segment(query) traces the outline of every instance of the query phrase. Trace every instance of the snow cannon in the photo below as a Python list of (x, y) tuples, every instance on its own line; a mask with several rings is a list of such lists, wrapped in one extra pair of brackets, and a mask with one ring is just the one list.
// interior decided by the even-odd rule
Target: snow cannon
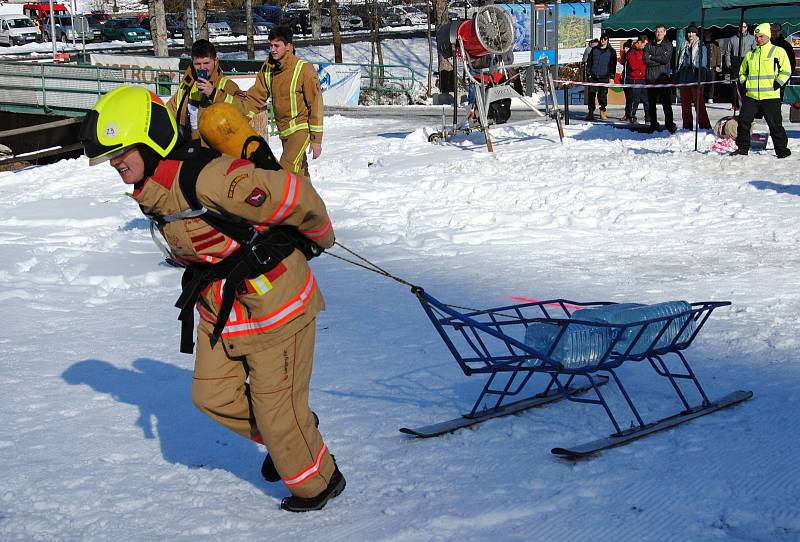
[(254, 131), (248, 120), (234, 105), (223, 102), (217, 102), (202, 110), (199, 122), (199, 130), (202, 137), (212, 148), (224, 154), (238, 158), (249, 159), (262, 169), (279, 170), (281, 167), (265, 140)]
[(437, 30), (437, 47), (442, 56), (449, 59), (459, 52), (458, 45), (460, 43), (469, 60), (480, 58), (489, 55), (505, 55), (512, 50), (514, 43), (514, 23), (508, 11), (495, 5), (488, 5), (479, 9), (472, 19), (451, 21), (440, 26)]

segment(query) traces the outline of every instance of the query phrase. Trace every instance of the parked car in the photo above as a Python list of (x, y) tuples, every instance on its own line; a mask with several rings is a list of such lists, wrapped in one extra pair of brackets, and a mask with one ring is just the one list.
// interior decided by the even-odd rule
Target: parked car
[[(183, 24), (177, 20), (174, 16), (168, 15), (165, 18), (167, 34), (167, 37), (173, 39), (183, 37)], [(152, 36), (151, 17), (144, 17), (141, 22), (142, 27), (151, 32)]]
[(208, 13), (206, 22), (207, 22), (209, 38), (212, 38), (226, 36), (231, 36), (232, 32), (228, 22), (218, 15), (214, 13)]
[(452, 11), (456, 13), (459, 19), (470, 18), (478, 11), (479, 7), (476, 3), (471, 2), (468, 0), (452, 0), (448, 6), (448, 11)]
[(404, 6), (388, 8), (381, 20), (382, 26), (410, 26), (427, 24), (427, 14), (414, 6)]
[[(227, 21), (233, 35), (246, 35), (247, 31), (246, 11), (242, 10), (231, 10), (220, 14), (220, 17)], [(253, 14), (254, 35), (265, 35), (269, 33), (270, 29), (274, 24), (264, 19), (255, 13)]]
[(35, 24), (27, 15), (15, 14), (13, 15), (0, 15), (0, 42), (9, 46), (16, 45), (22, 45), (36, 41), (41, 41), (41, 36), (39, 31)]
[(279, 6), (269, 5), (260, 5), (258, 6), (254, 6), (253, 9), (254, 13), (258, 14), (261, 18), (273, 24), (277, 24), (280, 22), (282, 15), (282, 10)]
[(120, 18), (107, 20), (103, 26), (102, 33), (104, 38), (110, 40), (122, 40), (131, 43), (139, 41), (151, 40), (151, 35), (149, 31), (142, 27), (140, 22), (137, 18), (131, 17)]
[[(64, 43), (75, 41), (91, 41), (93, 38), (93, 33), (85, 17), (78, 15), (71, 17), (68, 15), (55, 15), (53, 20), (55, 31), (55, 39)], [(48, 15), (42, 22), (42, 39), (45, 41), (51, 41), (51, 33), (53, 26)]]
[(281, 19), (281, 23), (289, 26), (295, 35), (306, 35), (310, 33), (310, 11), (306, 8), (288, 8), (283, 11)]
[(94, 40), (101, 41), (103, 38), (102, 30), (103, 26), (108, 19), (107, 15), (103, 13), (91, 13), (83, 15), (85, 16), (89, 25), (92, 30)]
[[(340, 30), (354, 30), (363, 28), (363, 22), (361, 18), (352, 14), (343, 6), (339, 6), (338, 15)], [(327, 8), (321, 8), (320, 10), (321, 26), (323, 31), (332, 31), (330, 10)]]

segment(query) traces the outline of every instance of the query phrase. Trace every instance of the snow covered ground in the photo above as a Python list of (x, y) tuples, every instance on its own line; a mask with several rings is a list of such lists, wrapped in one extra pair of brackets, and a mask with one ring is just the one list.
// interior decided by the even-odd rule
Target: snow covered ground
[[(550, 447), (580, 443), (612, 432), (604, 412), (590, 405), (557, 404), (426, 441), (404, 437), (396, 429), (451, 418), (469, 408), (483, 381), (463, 376), (406, 287), (325, 255), (312, 262), (329, 307), (320, 317), (311, 398), (325, 437), (348, 481), (347, 490), (321, 512), (297, 516), (278, 510), (286, 488), (259, 479), (264, 449), (218, 427), (195, 410), (190, 401), (192, 357), (178, 353), (177, 298), (180, 272), (163, 264), (137, 208), (108, 164), (90, 169), (85, 158), (0, 175), (0, 298), (2, 306), (0, 381), (0, 540), (215, 541), (219, 540), (520, 541), (540, 540), (651, 541), (800, 541), (800, 475), (798, 471), (800, 392), (800, 274), (800, 185), (798, 132), (792, 132), (792, 158), (778, 161), (771, 150), (732, 159), (709, 151), (712, 135), (701, 136), (700, 153), (693, 152), (694, 134), (644, 136), (599, 125), (572, 124), (562, 145), (553, 126), (537, 123), (493, 129), (496, 153), (488, 155), (479, 134), (442, 146), (426, 142), (432, 127), (412, 126), (413, 119), (358, 119), (328, 116), (323, 156), (312, 164), (312, 179), (327, 202), (340, 242), (395, 274), (421, 286), (444, 302), (475, 307), (498, 306), (516, 297), (653, 302), (668, 300), (732, 300), (733, 307), (717, 311), (688, 353), (712, 398), (742, 388), (756, 393), (749, 402), (577, 463), (560, 460), (549, 454)], [(632, 392), (654, 417), (677, 408), (670, 387), (643, 364), (621, 368)]]

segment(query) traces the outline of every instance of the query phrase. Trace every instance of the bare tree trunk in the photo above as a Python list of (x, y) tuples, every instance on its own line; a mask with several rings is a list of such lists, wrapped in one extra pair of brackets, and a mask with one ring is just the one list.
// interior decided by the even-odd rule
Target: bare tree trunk
[(196, 26), (198, 30), (198, 34), (197, 38), (208, 40), (209, 36), (207, 21), (207, 14), (208, 4), (207, 0), (195, 0), (196, 16), (197, 19)]
[(312, 32), (312, 38), (317, 40), (321, 38), (321, 30), (320, 7), (319, 0), (309, 0), (309, 13)]
[(167, 42), (167, 35), (164, 0), (152, 0), (149, 5), (149, 10), (151, 18), (151, 31), (154, 48), (154, 55), (157, 57), (165, 57), (169, 56)]
[(427, 90), (426, 97), (432, 97), (432, 76), (433, 54), (432, 34), (431, 30), (432, 20), (431, 0), (427, 0), (426, 4), (427, 22), (427, 34), (429, 58), (427, 73)]
[[(448, 22), (448, 4), (447, 0), (433, 0), (436, 23), (437, 27), (442, 25)], [(440, 84), (441, 87), (441, 70), (451, 65), (452, 64), (437, 51), (438, 56), (437, 59), (437, 71), (439, 72)]]
[(335, 0), (330, 0), (330, 5), (331, 27), (333, 36), (334, 54), (334, 63), (342, 63), (342, 47), (340, 27), (339, 21), (338, 2)]
[(377, 0), (373, 0), (369, 7), (369, 22), (370, 38), (372, 42), (372, 54), (370, 72), (371, 77), (375, 77), (375, 67), (377, 64), (378, 70), (378, 85), (383, 85), (383, 46), (381, 43), (381, 21), (380, 6)]
[(247, 31), (246, 29), (247, 37), (246, 45), (247, 51), (247, 56), (248, 60), (255, 60), (254, 37), (253, 6), (253, 0), (245, 0), (246, 21)]
[(617, 12), (626, 6), (627, 2), (626, 0), (612, 0), (611, 13), (615, 13)]

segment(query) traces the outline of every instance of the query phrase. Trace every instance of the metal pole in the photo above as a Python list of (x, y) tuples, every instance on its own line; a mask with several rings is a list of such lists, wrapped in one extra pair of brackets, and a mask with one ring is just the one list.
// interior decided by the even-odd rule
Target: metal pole
[(563, 88), (564, 100), (564, 124), (569, 126), (569, 86), (565, 84), (562, 88)]
[(197, 41), (196, 18), (195, 4), (194, 0), (191, 0), (192, 26), (191, 24), (192, 36), (192, 42)]
[(51, 39), (53, 56), (53, 60), (55, 61), (57, 52), (56, 47), (55, 24), (54, 20), (53, 5), (53, 0), (49, 0), (49, 11), (51, 27), (50, 35)]
[[(558, 79), (559, 56), (559, 20), (560, 4), (561, 0), (556, 0), (554, 11), (554, 63), (552, 75), (552, 79)], [(555, 101), (555, 96), (553, 98)]]
[[(733, 90), (736, 94), (738, 99), (734, 98), (734, 104), (738, 103), (740, 105), (742, 104), (744, 96), (740, 94), (739, 83), (739, 70), (735, 74), (732, 69), (731, 77), (734, 82), (734, 86)], [(739, 29), (738, 27), (739, 39), (738, 55), (739, 63), (739, 68), (741, 65), (742, 49), (744, 36), (741, 32), (741, 27), (744, 22), (745, 12), (745, 8), (742, 8), (741, 11)], [(733, 116), (736, 117), (737, 110), (736, 105), (734, 105), (733, 112)]]
[(701, 95), (703, 87), (701, 85), (702, 63), (704, 42), (702, 38), (704, 30), (704, 21), (706, 9), (702, 7), (701, 12), (701, 24), (699, 29), (699, 33), (696, 37), (699, 49), (698, 53), (701, 66), (698, 66), (695, 104), (695, 119), (694, 125), (695, 138), (694, 147), (695, 153), (698, 149), (699, 115), (700, 104), (702, 97)]

